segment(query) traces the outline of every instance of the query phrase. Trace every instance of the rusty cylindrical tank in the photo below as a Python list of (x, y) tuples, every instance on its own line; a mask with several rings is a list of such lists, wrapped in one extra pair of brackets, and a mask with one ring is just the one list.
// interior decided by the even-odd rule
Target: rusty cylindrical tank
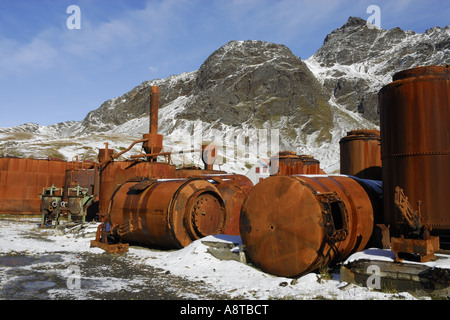
[(175, 166), (164, 163), (141, 161), (135, 160), (137, 161), (114, 161), (110, 162), (101, 170), (100, 175), (99, 204), (99, 214), (101, 218), (107, 214), (109, 202), (114, 191), (119, 185), (133, 178), (139, 177), (140, 178), (171, 178), (175, 176)]
[(224, 201), (226, 212), (225, 224), (222, 233), (228, 235), (240, 235), (239, 224), (240, 214), (243, 203), (248, 193), (253, 188), (253, 184), (249, 178), (243, 175), (235, 174), (209, 174), (199, 176), (199, 178), (207, 179), (210, 182), (218, 189)]
[(208, 235), (221, 234), (225, 221), (225, 205), (216, 187), (204, 179), (149, 179), (138, 182), (128, 181), (118, 187), (111, 199), (108, 218), (111, 226), (116, 229), (123, 242), (134, 243), (161, 248), (181, 248), (189, 245), (192, 241)]
[(382, 88), (379, 93), (382, 156), (383, 164), (383, 178), (385, 206), (384, 210), (386, 223), (394, 226), (402, 222), (402, 218), (394, 203), (395, 188), (399, 186), (403, 190), (414, 210), (418, 210), (420, 204), (422, 216), (427, 224), (432, 227), (434, 234), (446, 233), (450, 232), (450, 212), (448, 208), (448, 199), (450, 199), (450, 189), (448, 185), (450, 178), (450, 70), (448, 66), (426, 66), (400, 72), (394, 75), (393, 82)]
[(374, 214), (371, 198), (360, 184), (363, 180), (358, 181), (351, 177), (339, 175), (334, 176), (318, 175), (295, 175), (291, 176), (272, 176), (260, 182), (252, 188), (243, 204), (240, 220), (241, 238), (250, 261), (264, 271), (278, 276), (297, 277), (332, 263), (341, 261), (351, 254), (364, 248), (370, 239), (374, 223)]
[(347, 137), (343, 137), (340, 141), (340, 174), (352, 175), (364, 179), (382, 180), (381, 171), (381, 155), (380, 132), (377, 130), (355, 130), (348, 132)]
[(321, 174), (325, 173), (320, 169), (320, 162), (311, 156), (307, 155), (298, 155), (292, 151), (280, 151), (277, 155), (270, 158), (270, 175), (282, 175), (305, 174)]

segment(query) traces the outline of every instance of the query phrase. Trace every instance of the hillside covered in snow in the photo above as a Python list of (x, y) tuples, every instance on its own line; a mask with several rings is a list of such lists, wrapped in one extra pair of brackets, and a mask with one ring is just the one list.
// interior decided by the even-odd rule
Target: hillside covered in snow
[[(198, 70), (166, 78), (146, 81), (128, 92), (105, 102), (97, 109), (90, 112), (83, 121), (74, 121), (45, 126), (29, 123), (14, 128), (0, 128), (0, 156), (39, 157), (56, 157), (71, 160), (76, 156), (89, 160), (95, 159), (98, 151), (107, 141), (110, 147), (120, 152), (148, 131), (148, 115), (150, 86), (160, 86), (159, 115), (159, 133), (164, 135), (164, 151), (179, 151), (199, 147), (201, 143), (215, 143), (219, 148), (219, 169), (243, 174), (260, 158), (266, 158), (280, 150), (289, 150), (313, 156), (321, 162), (321, 166), (328, 174), (339, 170), (339, 140), (351, 130), (377, 128), (379, 122), (377, 92), (390, 81), (396, 72), (420, 65), (441, 65), (450, 63), (450, 26), (432, 28), (421, 34), (396, 28), (387, 30), (368, 25), (364, 19), (351, 17), (343, 26), (330, 33), (317, 53), (305, 60), (296, 56), (284, 45), (254, 40), (229, 42), (211, 54)], [(198, 154), (188, 154), (186, 158), (173, 156), (172, 161), (179, 166), (184, 161), (194, 165), (202, 165)], [(141, 152), (139, 144), (130, 154)]]

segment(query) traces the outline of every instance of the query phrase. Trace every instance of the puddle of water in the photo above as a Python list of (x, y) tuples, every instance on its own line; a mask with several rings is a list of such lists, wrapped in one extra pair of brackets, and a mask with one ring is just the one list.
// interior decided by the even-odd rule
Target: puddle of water
[(59, 262), (64, 261), (60, 255), (47, 255), (39, 256), (17, 255), (13, 256), (0, 256), (0, 267), (19, 267), (28, 266), (36, 263)]
[(36, 291), (54, 287), (57, 284), (51, 281), (31, 281), (26, 283), (23, 286), (26, 291)]

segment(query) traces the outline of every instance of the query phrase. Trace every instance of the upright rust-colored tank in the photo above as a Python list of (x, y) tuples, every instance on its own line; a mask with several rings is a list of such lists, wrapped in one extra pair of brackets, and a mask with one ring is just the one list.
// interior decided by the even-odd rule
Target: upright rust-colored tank
[(356, 130), (348, 132), (347, 137), (345, 137), (340, 140), (340, 173), (354, 176), (365, 179), (382, 180), (381, 171), (382, 162), (381, 161), (381, 155), (380, 132), (377, 130)]
[(66, 168), (67, 170), (72, 164), (62, 160), (54, 159), (32, 159), (5, 157), (0, 159), (0, 214), (4, 213), (9, 214), (21, 214), (36, 215), (41, 213), (40, 207), (41, 201), (39, 194), (43, 193), (43, 188), (54, 186), (60, 188), (64, 186)]
[(432, 232), (437, 235), (450, 232), (450, 212), (448, 204), (450, 197), (450, 189), (448, 185), (450, 178), (450, 71), (448, 66), (426, 66), (400, 72), (394, 75), (393, 82), (382, 88), (379, 93), (381, 129), (381, 138), (383, 169), (383, 177), (385, 208), (384, 208), (386, 224), (390, 224), (395, 233), (395, 226), (402, 223), (402, 216), (394, 203), (395, 187), (401, 188), (411, 204), (413, 210), (418, 211), (420, 206), (421, 214), (427, 224), (433, 228)]
[(278, 276), (295, 277), (320, 268), (329, 264), (341, 261), (351, 254), (364, 248), (371, 237), (374, 225), (374, 212), (372, 199), (378, 199), (379, 195), (368, 195), (368, 192), (376, 192), (376, 188), (363, 188), (364, 180), (346, 176), (306, 175), (280, 176), (268, 177), (253, 187), (243, 204), (240, 220), (240, 230), (242, 241), (250, 261), (264, 271)]
[(119, 235), (122, 241), (128, 243), (138, 243), (143, 245), (169, 249), (186, 247), (194, 240), (210, 235), (222, 233), (225, 221), (225, 205), (217, 188), (205, 179), (149, 179), (138, 182), (134, 181), (125, 182), (116, 189), (111, 199), (108, 217), (108, 221), (115, 234)]
[(271, 165), (270, 166), (270, 175), (282, 175), (305, 174), (321, 174), (325, 173), (320, 169), (320, 162), (311, 156), (307, 155), (298, 155), (292, 151), (282, 151), (278, 153), (278, 155), (270, 158)]

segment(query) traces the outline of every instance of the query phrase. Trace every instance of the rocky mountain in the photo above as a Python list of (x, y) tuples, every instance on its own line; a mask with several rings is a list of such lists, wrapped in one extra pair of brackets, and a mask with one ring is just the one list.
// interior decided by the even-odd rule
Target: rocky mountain
[[(359, 18), (351, 17), (343, 26), (329, 34), (316, 54), (304, 61), (283, 45), (259, 41), (231, 41), (211, 54), (198, 70), (166, 78), (147, 81), (119, 97), (106, 101), (97, 109), (90, 112), (83, 121), (62, 123), (44, 127), (34, 124), (26, 124), (13, 128), (0, 128), (0, 154), (24, 156), (53, 156), (71, 159), (76, 155), (85, 158), (94, 158), (105, 141), (119, 152), (148, 131), (149, 86), (158, 85), (160, 89), (159, 133), (163, 134), (165, 151), (175, 151), (198, 147), (201, 142), (215, 142), (222, 156), (222, 169), (243, 173), (260, 157), (267, 157), (275, 151), (272, 144), (279, 137), (279, 149), (312, 155), (319, 160), (326, 172), (334, 172), (339, 166), (339, 140), (350, 130), (362, 128), (376, 128), (378, 123), (378, 109), (377, 94), (382, 86), (390, 82), (394, 73), (417, 65), (450, 64), (450, 27), (429, 29), (423, 35), (397, 28), (388, 30), (378, 28)], [(193, 156), (187, 160), (198, 166), (200, 159)], [(174, 156), (174, 162), (183, 160)], [(138, 147), (131, 152), (140, 152)]]
[(392, 76), (397, 72), (418, 66), (450, 64), (450, 25), (444, 28), (434, 27), (421, 34), (396, 28), (388, 30), (382, 29), (370, 24), (360, 18), (352, 17), (340, 28), (335, 30), (326, 37), (322, 47), (311, 57), (304, 62), (310, 68), (324, 87), (331, 101), (351, 111), (357, 112), (373, 122), (378, 123), (379, 116), (377, 94), (381, 87), (392, 81)]

